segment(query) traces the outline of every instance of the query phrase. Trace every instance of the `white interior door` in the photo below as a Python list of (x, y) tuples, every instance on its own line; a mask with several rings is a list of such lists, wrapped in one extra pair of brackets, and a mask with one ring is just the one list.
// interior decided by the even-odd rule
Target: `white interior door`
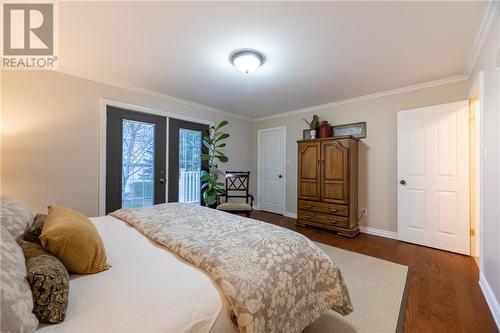
[(283, 214), (285, 210), (284, 190), (285, 184), (285, 128), (276, 128), (274, 129), (259, 130), (258, 135), (259, 146), (258, 157), (259, 161), (258, 172), (259, 181), (258, 188), (258, 192), (259, 209), (274, 213)]
[(468, 102), (464, 101), (398, 112), (398, 135), (398, 232), (400, 240), (465, 254), (470, 254), (469, 217), (469, 123)]

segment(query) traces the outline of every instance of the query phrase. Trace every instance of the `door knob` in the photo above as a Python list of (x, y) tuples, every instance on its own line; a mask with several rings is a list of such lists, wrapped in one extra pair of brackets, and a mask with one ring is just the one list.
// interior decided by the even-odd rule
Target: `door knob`
[(161, 183), (159, 184), (165, 184), (165, 182), (166, 182), (164, 178), (160, 178), (159, 182)]
[(406, 185), (406, 181), (405, 180), (401, 180), (400, 183), (402, 185)]
[(282, 178), (283, 177), (280, 173), (278, 176), (278, 178)]

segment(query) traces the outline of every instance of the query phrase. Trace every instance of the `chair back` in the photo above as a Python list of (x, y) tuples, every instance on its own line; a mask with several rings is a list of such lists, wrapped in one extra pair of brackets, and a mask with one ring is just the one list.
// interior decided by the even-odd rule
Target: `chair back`
[[(244, 198), (247, 204), (249, 199), (249, 177), (250, 171), (226, 171), (225, 188), (226, 186), (226, 199), (233, 198)], [(243, 196), (242, 192), (246, 192)]]

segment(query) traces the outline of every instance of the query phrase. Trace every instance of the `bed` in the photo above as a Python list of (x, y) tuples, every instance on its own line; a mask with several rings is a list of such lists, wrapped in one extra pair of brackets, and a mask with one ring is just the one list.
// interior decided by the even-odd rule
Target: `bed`
[(70, 297), (65, 321), (56, 325), (40, 325), (38, 332), (177, 332), (181, 333), (226, 332), (238, 332), (238, 328), (231, 320), (230, 312), (220, 294), (208, 276), (192, 265), (177, 257), (164, 247), (151, 241), (125, 222), (110, 216), (91, 218), (105, 244), (109, 263), (113, 266), (108, 270), (94, 275), (72, 275), (70, 283)]
[[(326, 254), (309, 239), (295, 232), (267, 223), (191, 204), (171, 203), (136, 209), (121, 209), (108, 216), (91, 218), (105, 246), (110, 269), (96, 274), (70, 275), (69, 302), (65, 320), (60, 324), (38, 326), (38, 332), (44, 332), (227, 332), (299, 332), (330, 309), (345, 315), (353, 311), (348, 291), (340, 271)], [(10, 216), (19, 216), (18, 212)]]

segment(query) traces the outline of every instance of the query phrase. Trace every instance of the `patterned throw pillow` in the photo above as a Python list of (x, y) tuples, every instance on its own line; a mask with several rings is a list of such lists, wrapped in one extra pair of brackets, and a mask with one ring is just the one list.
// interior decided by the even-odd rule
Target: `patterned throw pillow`
[(0, 196), (0, 224), (6, 228), (14, 238), (24, 233), (28, 226), (32, 225), (33, 219), (33, 214), (25, 207), (20, 203), (13, 200), (5, 196)]
[(27, 228), (24, 234), (24, 240), (36, 243), (41, 244), (39, 237), (41, 235), (44, 224), (47, 217), (47, 215), (41, 214), (37, 214), (35, 217), (33, 224)]
[(1, 261), (0, 280), (0, 305), (1, 315), (0, 332), (31, 332), (37, 328), (38, 324), (38, 320), (32, 312), (33, 308), (33, 299), (29, 283), (26, 279), (27, 274), (25, 260), (21, 249), (16, 242), (14, 238), (2, 224), (0, 227), (0, 257)]
[(17, 240), (23, 251), (26, 259), (27, 273), (27, 279), (31, 287), (33, 296), (34, 306), (33, 312), (41, 323), (59, 323), (64, 320), (68, 304), (69, 284), (69, 275), (66, 269), (59, 259), (44, 250), (40, 244), (29, 242), (20, 238)]

